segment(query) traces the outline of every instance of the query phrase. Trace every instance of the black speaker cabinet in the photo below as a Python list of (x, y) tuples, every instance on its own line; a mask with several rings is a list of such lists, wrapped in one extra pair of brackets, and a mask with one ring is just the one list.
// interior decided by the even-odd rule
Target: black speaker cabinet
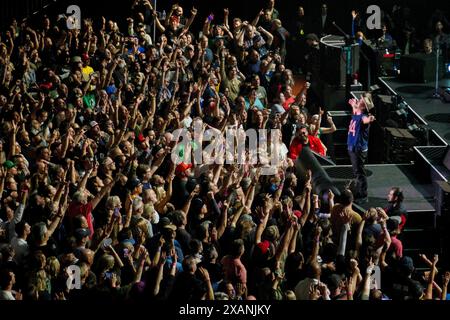
[[(450, 185), (448, 182), (440, 181), (436, 181), (437, 186), (436, 203), (436, 211), (438, 215), (450, 217)], [(446, 227), (450, 227), (450, 224), (449, 226)]]
[[(402, 56), (400, 62), (400, 78), (405, 81), (416, 83), (423, 83), (434, 82), (436, 78), (436, 54), (427, 55), (423, 53), (418, 53), (409, 55)], [(442, 55), (439, 59), (439, 79), (442, 79), (444, 74), (444, 65)]]

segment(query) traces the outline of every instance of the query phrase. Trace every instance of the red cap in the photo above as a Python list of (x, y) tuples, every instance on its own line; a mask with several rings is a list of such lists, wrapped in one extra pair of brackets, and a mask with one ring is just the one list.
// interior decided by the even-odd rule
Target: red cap
[(176, 173), (176, 175), (180, 175), (184, 173), (187, 170), (191, 168), (192, 168), (192, 164), (187, 164), (183, 162), (179, 164), (178, 164), (175, 171)]
[(262, 254), (266, 254), (270, 246), (270, 242), (266, 240), (265, 240), (257, 244), (257, 245), (260, 249), (262, 253)]
[(87, 53), (83, 53), (81, 57), (83, 61), (85, 61), (89, 60), (89, 55)]
[(299, 220), (302, 216), (304, 214), (299, 210), (294, 210), (293, 213)]
[(142, 133), (140, 133), (137, 138), (140, 143), (142, 143), (146, 141), (146, 140)]

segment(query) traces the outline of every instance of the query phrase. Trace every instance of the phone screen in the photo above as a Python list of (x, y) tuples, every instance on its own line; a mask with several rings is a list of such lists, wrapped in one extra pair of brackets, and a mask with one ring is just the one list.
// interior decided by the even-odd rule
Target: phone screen
[(372, 274), (370, 277), (370, 289), (380, 289), (381, 287), (381, 271), (379, 267), (380, 266), (375, 266)]

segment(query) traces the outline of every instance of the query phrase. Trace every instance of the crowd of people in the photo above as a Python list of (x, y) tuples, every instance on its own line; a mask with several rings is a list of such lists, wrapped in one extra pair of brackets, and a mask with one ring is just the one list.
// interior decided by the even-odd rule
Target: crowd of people
[[(295, 160), (306, 147), (326, 156), (327, 150), (320, 137), (337, 129), (324, 107), (311, 102), (308, 88), (294, 95), (294, 74), (285, 63), (291, 35), (283, 25), (274, 0), (255, 14), (253, 22), (234, 17), (231, 9), (223, 9), (224, 21), (217, 22), (213, 15), (197, 18), (197, 9), (173, 5), (163, 21), (148, 0), (134, 0), (126, 30), (120, 30), (117, 22), (105, 19), (83, 19), (80, 30), (67, 30), (65, 19), (45, 17), (38, 27), (14, 21), (0, 43), (0, 118), (1, 126), (0, 157), (0, 300), (65, 300), (138, 301), (161, 300), (325, 300), (446, 299), (450, 273), (437, 269), (438, 257), (421, 257), (431, 270), (423, 275), (416, 275), (412, 258), (405, 256), (399, 236), (406, 220), (402, 191), (396, 187), (389, 191), (386, 208), (371, 208), (361, 215), (353, 210), (353, 193), (343, 189), (339, 198), (330, 191), (316, 194), (311, 172), (298, 174)], [(174, 163), (171, 156), (174, 152), (182, 156), (205, 148), (211, 143), (202, 137), (216, 133), (224, 134), (232, 128), (281, 130), (282, 157), (273, 175), (263, 175), (261, 165), (187, 162)], [(194, 136), (189, 148), (178, 148), (176, 130), (183, 128)], [(304, 41), (309, 50), (316, 50), (318, 35), (307, 34)], [(201, 33), (190, 29), (195, 19), (205, 19)], [(155, 22), (158, 37), (153, 38), (150, 25)], [(203, 128), (200, 135), (192, 130), (197, 123)], [(260, 147), (270, 153), (271, 141)], [(306, 71), (312, 63), (306, 54)]]

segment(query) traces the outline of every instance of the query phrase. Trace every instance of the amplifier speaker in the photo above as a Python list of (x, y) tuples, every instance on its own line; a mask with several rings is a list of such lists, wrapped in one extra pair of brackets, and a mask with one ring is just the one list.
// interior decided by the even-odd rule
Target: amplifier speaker
[[(400, 78), (405, 81), (416, 83), (423, 83), (434, 82), (436, 78), (436, 55), (432, 54), (428, 55), (423, 53), (419, 53), (415, 54), (407, 55), (401, 57), (400, 64)], [(442, 62), (442, 58), (440, 58), (440, 66), (439, 79), (442, 79), (444, 74), (444, 63)]]

